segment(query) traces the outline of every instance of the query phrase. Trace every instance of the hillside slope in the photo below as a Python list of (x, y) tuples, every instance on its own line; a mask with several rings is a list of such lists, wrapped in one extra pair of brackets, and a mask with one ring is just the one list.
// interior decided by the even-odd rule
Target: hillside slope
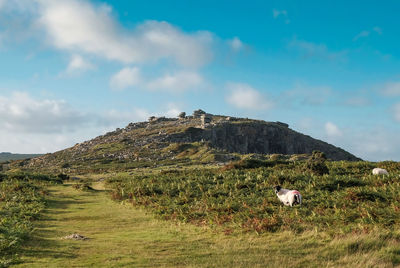
[(70, 148), (54, 153), (35, 158), (20, 164), (21, 166), (43, 168), (49, 167), (68, 168), (83, 165), (95, 166), (116, 164), (134, 167), (138, 164), (159, 162), (159, 164), (186, 162), (195, 160), (203, 163), (208, 162), (226, 162), (239, 157), (243, 154), (253, 153), (258, 154), (282, 154), (286, 155), (299, 154), (310, 154), (314, 149), (324, 152), (329, 159), (336, 160), (345, 160), (354, 161), (359, 159), (353, 155), (339, 148), (322, 141), (314, 139), (309, 136), (296, 132), (283, 123), (203, 114), (181, 118), (150, 118), (148, 122), (131, 123), (126, 127), (78, 144)]

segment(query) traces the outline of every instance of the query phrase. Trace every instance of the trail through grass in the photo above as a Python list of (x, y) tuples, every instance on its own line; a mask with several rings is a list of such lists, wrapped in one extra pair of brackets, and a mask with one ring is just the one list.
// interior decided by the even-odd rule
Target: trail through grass
[[(181, 234), (176, 226), (156, 221), (150, 216), (139, 210), (135, 210), (130, 206), (117, 203), (110, 200), (101, 185), (95, 185), (96, 191), (86, 192), (73, 189), (70, 185), (50, 187), (51, 198), (44, 216), (34, 237), (26, 247), (20, 266), (33, 267), (73, 267), (102, 266), (106, 267), (113, 266), (130, 266), (181, 265), (185, 264), (182, 256), (195, 254), (196, 247), (203, 247), (208, 244), (194, 235), (192, 240), (187, 238), (187, 234)], [(73, 233), (78, 233), (89, 238), (88, 240), (80, 241), (65, 240), (60, 238)]]
[[(188, 224), (179, 224), (169, 221), (160, 221), (141, 210), (111, 200), (101, 184), (93, 185), (96, 190), (87, 192), (76, 190), (69, 184), (50, 186), (50, 197), (47, 209), (35, 232), (34, 237), (23, 249), (20, 267), (279, 267), (285, 260), (285, 267), (391, 267), (398, 262), (399, 242), (399, 235), (390, 234), (386, 237), (370, 235), (351, 235), (340, 238), (332, 238), (325, 233), (309, 232), (297, 236), (290, 232), (259, 235), (252, 233), (235, 233), (226, 235), (220, 230), (198, 227)], [(82, 241), (65, 240), (60, 238), (73, 233), (78, 233), (90, 239)]]

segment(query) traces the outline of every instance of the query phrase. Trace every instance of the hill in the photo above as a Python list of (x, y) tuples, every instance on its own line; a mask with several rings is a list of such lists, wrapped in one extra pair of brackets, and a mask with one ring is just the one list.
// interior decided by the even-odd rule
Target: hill
[(131, 123), (124, 128), (113, 131), (76, 145), (70, 148), (51, 154), (47, 154), (19, 164), (27, 168), (68, 169), (73, 172), (82, 169), (91, 169), (86, 171), (96, 171), (125, 168), (123, 169), (158, 165), (224, 162), (238, 159), (247, 154), (256, 154), (258, 158), (273, 154), (291, 155), (308, 154), (315, 150), (323, 151), (329, 159), (355, 161), (360, 159), (340, 148), (290, 129), (287, 124), (279, 122), (266, 122), (266, 121), (207, 114), (200, 110), (196, 110), (192, 115), (179, 118), (152, 117), (146, 122)]
[(9, 152), (1, 152), (0, 155), (0, 162), (10, 161), (15, 160), (21, 160), (36, 157), (43, 155), (41, 154), (13, 154)]

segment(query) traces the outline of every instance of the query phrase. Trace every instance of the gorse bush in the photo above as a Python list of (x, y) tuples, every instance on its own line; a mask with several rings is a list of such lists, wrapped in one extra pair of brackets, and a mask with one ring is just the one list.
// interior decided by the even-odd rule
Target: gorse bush
[[(146, 207), (162, 218), (182, 221), (202, 225), (216, 226), (220, 225), (239, 230), (262, 232), (273, 232), (287, 230), (298, 232), (317, 229), (338, 233), (355, 232), (365, 232), (374, 228), (391, 228), (400, 222), (400, 200), (398, 196), (400, 185), (398, 175), (392, 175), (381, 178), (374, 177), (364, 164), (349, 162), (327, 162), (332, 174), (316, 175), (304, 171), (308, 163), (289, 163), (250, 169), (208, 170), (163, 172), (159, 174), (140, 176), (121, 176), (110, 180), (113, 198), (128, 201), (135, 205)], [(271, 188), (278, 184), (286, 188), (299, 190), (303, 196), (303, 204), (294, 208), (282, 206)], [(344, 172), (351, 169), (357, 176)]]
[(306, 166), (306, 170), (316, 175), (320, 175), (319, 176), (330, 173), (329, 172), (329, 170), (326, 164), (326, 157), (324, 153), (322, 152), (317, 151), (313, 151), (311, 156), (309, 160), (307, 161)]
[(48, 182), (58, 182), (58, 180), (45, 175), (35, 174), (20, 173), (7, 175), (3, 174), (0, 175), (1, 180), (0, 185), (0, 267), (7, 266), (16, 260), (18, 251), (24, 241), (29, 238), (34, 227), (32, 222), (37, 219), (40, 213), (45, 208), (45, 201), (44, 197), (46, 193), (45, 186)]

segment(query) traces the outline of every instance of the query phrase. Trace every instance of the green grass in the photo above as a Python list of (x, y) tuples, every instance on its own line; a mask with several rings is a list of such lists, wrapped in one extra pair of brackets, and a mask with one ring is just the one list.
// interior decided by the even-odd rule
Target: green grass
[[(21, 260), (16, 266), (27, 267), (350, 267), (394, 267), (400, 265), (400, 199), (397, 195), (400, 191), (400, 164), (395, 162), (370, 163), (366, 162), (328, 162), (330, 174), (322, 176), (309, 175), (303, 161), (287, 161), (281, 158), (265, 161), (243, 161), (224, 169), (216, 166), (203, 165), (187, 166), (177, 163), (172, 166), (164, 166), (136, 169), (124, 172), (113, 172), (85, 175), (83, 180), (76, 184), (52, 185), (46, 196), (46, 208), (32, 224), (35, 229), (16, 252)], [(285, 207), (278, 201), (271, 188), (275, 184), (300, 190), (303, 195), (303, 206), (294, 208)], [(371, 176), (371, 169), (377, 166), (388, 169), (390, 176)], [(73, 241), (60, 238), (76, 232), (90, 238), (84, 241)], [(19, 175), (21, 180), (25, 180), (26, 175)], [(108, 183), (103, 185), (104, 177)]]
[[(110, 201), (108, 192), (100, 190), (88, 192), (76, 190), (70, 185), (59, 185), (50, 187), (50, 197), (47, 210), (36, 231), (34, 238), (20, 251), (22, 262), (16, 267), (193, 267), (354, 267), (391, 267), (399, 263), (400, 235), (397, 231), (376, 230), (369, 234), (361, 233), (336, 236), (315, 230), (298, 234), (288, 231), (258, 235), (254, 233), (232, 233), (228, 230), (215, 229), (206, 227), (198, 227), (188, 224), (159, 220), (142, 210), (123, 203)], [(75, 241), (59, 239), (72, 233), (79, 233), (90, 238), (84, 241)], [(102, 189), (100, 184), (92, 186), (96, 189)]]

